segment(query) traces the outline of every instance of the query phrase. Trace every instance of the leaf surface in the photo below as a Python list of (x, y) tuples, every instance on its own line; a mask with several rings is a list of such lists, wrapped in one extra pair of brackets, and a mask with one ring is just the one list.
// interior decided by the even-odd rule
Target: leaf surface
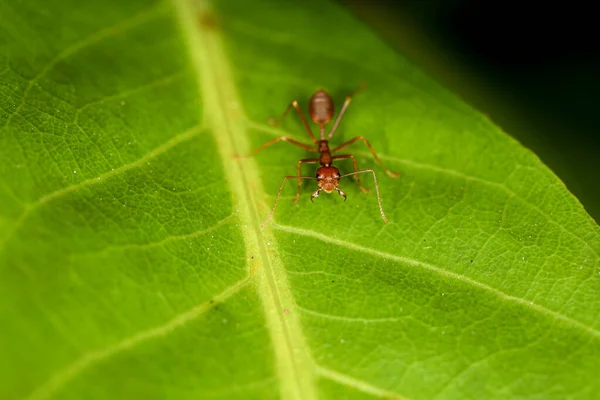
[[(598, 393), (597, 362), (600, 356), (600, 230), (574, 197), (535, 156), (390, 49), (357, 20), (330, 2), (222, 1), (212, 3), (179, 1), (0, 2), (0, 297), (1, 398), (247, 398), (326, 399), (331, 398), (462, 399), (501, 398), (592, 398)], [(297, 160), (310, 154), (282, 142), (249, 159), (235, 159), (282, 134), (310, 144), (296, 115), (290, 114), (279, 129), (266, 124), (296, 98), (306, 110), (306, 99), (320, 86), (330, 91), (337, 105), (364, 80), (369, 86), (355, 96), (332, 142), (335, 146), (360, 134), (368, 138), (388, 168), (403, 173), (399, 180), (386, 176), (361, 141), (348, 148), (362, 168), (375, 169), (389, 226), (381, 220), (374, 191), (364, 195), (351, 177), (340, 182), (349, 199), (323, 194), (310, 203), (315, 181), (304, 182), (301, 200), (294, 205), (295, 180), (285, 186), (273, 221), (263, 230), (258, 228), (270, 211), (283, 175), (295, 175)], [(335, 164), (345, 173), (353, 170), (350, 159)], [(370, 175), (362, 175), (362, 184), (374, 190)], [(302, 174), (312, 176), (315, 168), (309, 164)]]

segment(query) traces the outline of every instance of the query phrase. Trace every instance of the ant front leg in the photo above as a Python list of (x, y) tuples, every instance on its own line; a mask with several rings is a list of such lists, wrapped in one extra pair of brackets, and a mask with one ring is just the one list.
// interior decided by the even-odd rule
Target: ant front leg
[(366, 169), (368, 170), (361, 170), (345, 174), (340, 177), (340, 179), (347, 176), (360, 174), (363, 173), (372, 173), (374, 181), (377, 197), (380, 213), (382, 218), (387, 225), (389, 222), (384, 213), (383, 209), (377, 181), (375, 172), (371, 169)]
[[(298, 170), (298, 175), (300, 178), (301, 174), (301, 165), (302, 163), (311, 164), (318, 163), (320, 159), (316, 158), (311, 158), (309, 159), (302, 159), (298, 161), (298, 166), (297, 164)], [(301, 193), (301, 189), (302, 179), (298, 179), (298, 184), (297, 193), (293, 200), (292, 199), (293, 203), (296, 203), (299, 199)]]
[(360, 140), (364, 141), (365, 144), (371, 152), (375, 159), (389, 176), (396, 178), (400, 176), (400, 173), (392, 172), (386, 167), (378, 156), (373, 147), (367, 139), (362, 136), (357, 136), (352, 139), (333, 149), (330, 153), (334, 153)]
[[(341, 155), (335, 156), (331, 159), (334, 160), (339, 160), (351, 158), (353, 162), (354, 172), (357, 172), (358, 170), (357, 166), (357, 162), (354, 156), (350, 154), (345, 154), (347, 155)], [(359, 175), (358, 174), (354, 174), (353, 176), (357, 183), (360, 189), (365, 193), (369, 193), (369, 189), (366, 188), (361, 184)]]
[(268, 223), (271, 219), (273, 215), (277, 205), (280, 195), (285, 183), (288, 179), (309, 179), (316, 180), (316, 177), (300, 176), (285, 176), (280, 186), (272, 208), (267, 218), (263, 223), (260, 228), (264, 228)]

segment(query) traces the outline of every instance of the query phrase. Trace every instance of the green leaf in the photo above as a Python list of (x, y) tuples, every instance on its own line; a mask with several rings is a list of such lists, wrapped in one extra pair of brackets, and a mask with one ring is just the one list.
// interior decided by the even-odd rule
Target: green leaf
[[(399, 399), (594, 398), (600, 389), (597, 372), (600, 349), (600, 230), (574, 197), (536, 157), (389, 48), (353, 17), (330, 2), (229, 1), (197, 2), (47, 0), (43, 2), (0, 2), (0, 319), (0, 398), (7, 399), (257, 398), (262, 399), (394, 398)], [(339, 184), (349, 198), (323, 194), (311, 204), (314, 181), (304, 182), (301, 200), (294, 205), (295, 180), (285, 186), (273, 222), (259, 230), (271, 207), (283, 176), (296, 174), (296, 162), (309, 153), (281, 142), (248, 159), (235, 159), (281, 134), (309, 143), (297, 116), (290, 114), (280, 129), (266, 124), (296, 97), (305, 110), (307, 98), (320, 86), (331, 92), (339, 109), (343, 99), (363, 81), (369, 85), (353, 99), (332, 143), (339, 144), (360, 134), (368, 138), (390, 169), (403, 173), (399, 180), (386, 176), (361, 141), (351, 146), (361, 168), (375, 169), (389, 226), (381, 220), (374, 191), (364, 195), (353, 180), (345, 177)], [(352, 171), (350, 160), (336, 163), (343, 172)], [(363, 175), (364, 186), (374, 189), (370, 175)], [(309, 164), (302, 173), (313, 177), (315, 169)]]

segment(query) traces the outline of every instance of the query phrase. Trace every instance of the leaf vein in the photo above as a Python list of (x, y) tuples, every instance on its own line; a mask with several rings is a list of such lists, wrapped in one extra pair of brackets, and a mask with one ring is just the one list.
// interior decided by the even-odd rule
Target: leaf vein
[(329, 237), (320, 233), (273, 223), (275, 229), (308, 237), (311, 237), (324, 242), (344, 247), (380, 258), (387, 259), (432, 271), (442, 276), (461, 281), (483, 290), (489, 292), (506, 301), (513, 302), (557, 320), (563, 321), (568, 326), (579, 329), (593, 336), (597, 339), (600, 339), (600, 331), (591, 326), (530, 301), (504, 293), (498, 289), (487, 285), (466, 276), (451, 272), (427, 263), (409, 258), (399, 256), (368, 248), (349, 242)]
[(380, 323), (397, 322), (404, 321), (410, 317), (393, 317), (373, 318), (369, 318), (351, 317), (328, 314), (319, 312), (305, 308), (301, 306), (297, 305), (298, 310), (306, 314), (320, 318), (353, 323), (362, 323), (366, 324), (375, 323)]
[(167, 243), (186, 240), (196, 238), (218, 229), (222, 226), (228, 224), (235, 216), (231, 214), (212, 225), (212, 226), (186, 234), (168, 236), (158, 241), (143, 243), (130, 243), (119, 245), (112, 245), (97, 251), (73, 254), (72, 257), (78, 257), (102, 254), (114, 251), (119, 251), (133, 249), (141, 249), (139, 250), (162, 246)]
[(199, 318), (216, 303), (221, 303), (237, 293), (251, 282), (252, 277), (250, 275), (227, 288), (210, 300), (198, 305), (183, 313), (176, 316), (164, 324), (138, 333), (134, 335), (124, 339), (119, 342), (101, 349), (91, 351), (83, 355), (78, 359), (55, 373), (45, 382), (39, 387), (33, 391), (29, 397), (30, 400), (39, 400), (48, 398), (58, 391), (78, 375), (97, 364), (105, 361), (119, 354), (132, 349), (146, 341), (166, 336), (177, 329), (183, 327), (189, 323)]
[(384, 399), (403, 400), (409, 400), (408, 398), (394, 392), (377, 387), (368, 383), (322, 366), (317, 365), (316, 368), (317, 373), (323, 377), (344, 385), (351, 387), (365, 393), (377, 396)]
[(112, 26), (96, 32), (91, 35), (72, 44), (57, 55), (41, 69), (39, 73), (30, 80), (21, 100), (18, 107), (8, 117), (3, 127), (8, 126), (13, 116), (18, 114), (25, 103), (33, 86), (42, 78), (59, 62), (96, 43), (100, 42), (104, 39), (122, 34), (127, 31), (160, 15), (165, 9), (163, 3), (158, 6), (151, 9), (128, 18)]
[(169, 84), (185, 76), (185, 71), (180, 71), (154, 80), (134, 88), (123, 91), (116, 94), (108, 95), (80, 106), (76, 111), (72, 124), (73, 123), (77, 125), (81, 114), (84, 110), (90, 107), (119, 99), (126, 99), (140, 92)]
[(33, 210), (40, 206), (84, 187), (96, 184), (140, 166), (149, 160), (167, 151), (181, 143), (193, 139), (202, 129), (199, 123), (190, 129), (177, 135), (165, 143), (149, 151), (133, 162), (129, 163), (93, 178), (87, 179), (79, 183), (62, 188), (42, 196), (37, 200), (26, 205), (23, 212), (15, 221), (9, 229), (7, 229), (7, 234), (0, 241), (0, 248), (5, 247), (5, 243), (9, 240), (22, 223)]

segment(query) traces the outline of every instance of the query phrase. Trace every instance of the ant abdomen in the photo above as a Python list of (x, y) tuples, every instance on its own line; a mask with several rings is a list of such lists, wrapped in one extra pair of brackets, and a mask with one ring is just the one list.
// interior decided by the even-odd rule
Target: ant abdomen
[(330, 95), (324, 90), (320, 89), (310, 98), (309, 105), (309, 114), (314, 123), (320, 125), (324, 125), (328, 123), (333, 118), (334, 112), (334, 107), (332, 99)]

